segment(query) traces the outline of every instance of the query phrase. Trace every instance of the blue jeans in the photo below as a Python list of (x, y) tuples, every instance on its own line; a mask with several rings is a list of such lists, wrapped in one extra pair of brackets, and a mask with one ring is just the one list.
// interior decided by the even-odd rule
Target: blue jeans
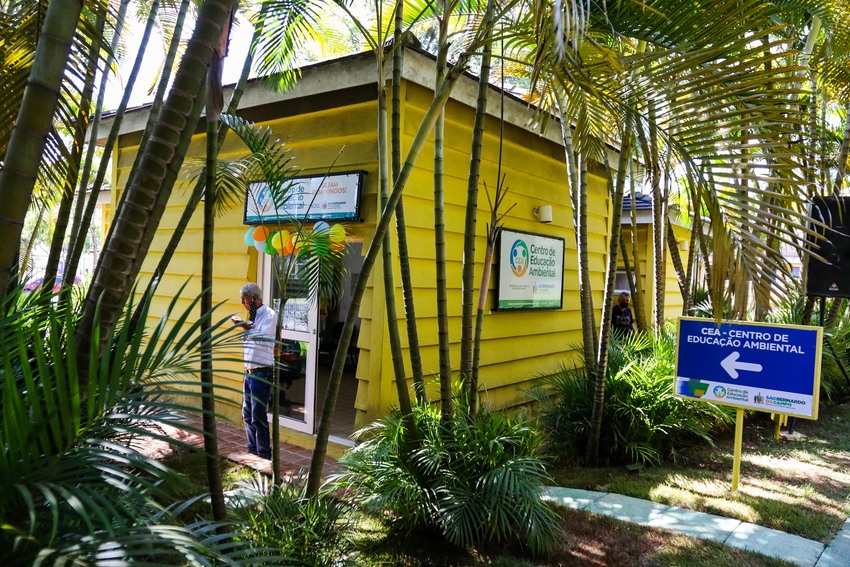
[(267, 459), (271, 459), (271, 451), (270, 432), (267, 414), (267, 406), (270, 400), (273, 383), (273, 368), (259, 368), (245, 374), (243, 385), (243, 397), (242, 414), (246, 432), (248, 452)]

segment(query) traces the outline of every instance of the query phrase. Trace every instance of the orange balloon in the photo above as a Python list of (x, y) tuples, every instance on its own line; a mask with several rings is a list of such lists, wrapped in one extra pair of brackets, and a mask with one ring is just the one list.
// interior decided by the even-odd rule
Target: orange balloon
[(253, 236), (256, 241), (265, 241), (268, 237), (271, 231), (267, 226), (261, 225), (256, 228), (253, 233)]
[(295, 232), (289, 234), (284, 247), (284, 251), (285, 255), (291, 254), (297, 250), (296, 243), (298, 234)]

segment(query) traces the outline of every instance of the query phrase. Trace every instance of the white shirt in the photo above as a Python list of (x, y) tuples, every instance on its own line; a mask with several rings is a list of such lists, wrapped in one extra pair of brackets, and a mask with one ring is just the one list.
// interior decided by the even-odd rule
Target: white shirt
[(250, 370), (260, 367), (274, 367), (274, 349), (275, 327), (277, 320), (277, 313), (268, 306), (264, 305), (257, 309), (252, 328), (245, 331), (243, 335), (243, 353), (246, 370)]

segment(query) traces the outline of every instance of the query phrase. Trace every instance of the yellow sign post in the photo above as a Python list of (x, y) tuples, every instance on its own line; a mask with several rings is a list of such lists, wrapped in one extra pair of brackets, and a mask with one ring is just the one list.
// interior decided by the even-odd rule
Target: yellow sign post
[(740, 474), (740, 467), (742, 451), (743, 423), (744, 421), (744, 411), (742, 408), (738, 408), (736, 412), (736, 424), (734, 446), (732, 481), (731, 491), (733, 494), (737, 493)]

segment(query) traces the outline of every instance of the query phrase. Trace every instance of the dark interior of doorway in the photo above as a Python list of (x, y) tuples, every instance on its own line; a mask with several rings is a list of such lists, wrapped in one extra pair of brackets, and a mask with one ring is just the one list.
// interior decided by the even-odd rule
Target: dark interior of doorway
[[(356, 410), (354, 406), (358, 382), (355, 373), (356, 368), (352, 363), (347, 361), (342, 380), (335, 410), (335, 414), (331, 429), (331, 436), (348, 441), (354, 432)], [(297, 380), (288, 385), (284, 385), (282, 389), (281, 404), (281, 415), (295, 419), (299, 421), (304, 421), (304, 380)], [(321, 346), (317, 368), (316, 413), (316, 428), (320, 417), (321, 410), (323, 406), (330, 373), (333, 354), (322, 352)]]

